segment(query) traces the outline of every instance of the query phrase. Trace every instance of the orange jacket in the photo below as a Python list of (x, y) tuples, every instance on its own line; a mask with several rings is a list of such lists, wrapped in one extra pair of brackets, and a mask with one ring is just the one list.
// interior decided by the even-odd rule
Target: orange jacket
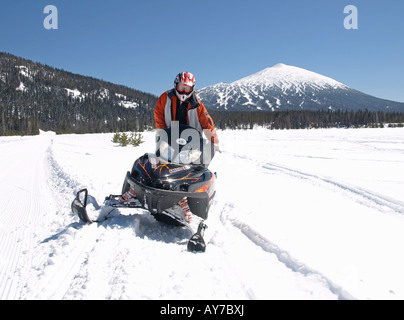
[[(179, 105), (179, 100), (175, 93), (175, 88), (162, 94), (159, 98), (156, 105), (154, 113), (155, 123), (157, 129), (165, 129), (171, 126), (171, 121), (178, 121), (182, 124), (185, 124), (195, 128), (202, 133), (203, 131), (209, 140), (210, 139), (212, 143), (217, 144), (219, 143), (213, 120), (200, 100), (196, 97), (195, 92), (185, 103), (187, 104), (186, 111), (181, 113), (181, 110), (177, 110)], [(202, 130), (207, 129), (209, 130)]]

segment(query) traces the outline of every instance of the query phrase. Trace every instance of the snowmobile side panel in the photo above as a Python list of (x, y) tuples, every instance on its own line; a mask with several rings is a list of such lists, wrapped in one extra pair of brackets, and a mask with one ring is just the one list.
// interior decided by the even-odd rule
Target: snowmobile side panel
[(178, 203), (182, 199), (187, 197), (191, 212), (195, 214), (203, 219), (207, 219), (208, 211), (210, 206), (211, 200), (214, 196), (214, 192), (210, 195), (206, 192), (195, 192), (175, 191), (155, 188), (148, 186), (137, 180), (128, 171), (127, 173), (124, 184), (123, 190), (131, 188), (135, 191), (136, 197), (142, 204), (145, 207), (152, 213), (160, 213)]

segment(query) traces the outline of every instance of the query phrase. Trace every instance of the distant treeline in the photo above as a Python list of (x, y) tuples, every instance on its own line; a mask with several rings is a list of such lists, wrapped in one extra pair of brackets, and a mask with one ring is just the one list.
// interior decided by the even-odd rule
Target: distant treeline
[[(355, 112), (349, 111), (275, 111), (247, 112), (209, 111), (215, 123), (215, 127), (219, 129), (251, 129), (257, 126), (273, 129), (297, 129), (320, 128), (354, 128), (369, 127), (373, 128), (389, 126), (398, 127), (404, 127), (404, 113), (390, 112), (373, 112), (360, 110)], [(31, 116), (26, 117), (17, 113), (13, 116), (8, 116), (5, 121), (4, 112), (0, 123), (0, 135), (33, 135), (38, 134), (39, 130), (54, 131), (59, 134), (76, 133), (94, 133), (123, 131), (142, 131), (155, 128), (152, 111), (137, 114), (132, 118), (128, 116), (122, 121), (105, 121), (108, 117), (107, 112), (108, 108), (103, 109), (104, 115), (99, 105), (86, 120), (77, 118), (73, 120), (61, 115), (52, 114), (51, 107), (46, 117), (37, 117), (42, 113), (36, 113), (33, 106)], [(81, 115), (86, 114), (82, 109)], [(116, 118), (115, 114), (112, 119)]]
[(209, 111), (215, 123), (216, 128), (223, 129), (249, 129), (255, 126), (260, 126), (272, 129), (296, 129), (319, 128), (348, 128), (371, 127), (384, 127), (385, 124), (401, 127), (404, 125), (404, 113), (379, 111), (377, 112), (371, 112), (367, 110), (351, 111), (337, 111), (324, 110), (320, 111), (278, 111), (274, 112), (270, 111), (240, 112)]

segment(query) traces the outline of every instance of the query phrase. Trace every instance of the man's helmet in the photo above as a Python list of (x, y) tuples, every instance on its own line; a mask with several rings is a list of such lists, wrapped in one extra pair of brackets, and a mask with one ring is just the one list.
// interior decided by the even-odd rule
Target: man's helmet
[(177, 97), (179, 98), (182, 103), (191, 97), (194, 91), (195, 84), (196, 84), (194, 75), (192, 73), (188, 72), (180, 72), (176, 77), (174, 83), (174, 85)]

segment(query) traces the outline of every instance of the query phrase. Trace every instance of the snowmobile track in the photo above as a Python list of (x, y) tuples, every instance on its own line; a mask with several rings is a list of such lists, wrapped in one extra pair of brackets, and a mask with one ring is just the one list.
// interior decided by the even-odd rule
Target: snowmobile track
[[(334, 192), (337, 190), (342, 192), (354, 201), (360, 204), (384, 213), (396, 213), (404, 215), (404, 203), (364, 189), (359, 187), (339, 182), (326, 177), (305, 172), (272, 162), (266, 162), (260, 165), (264, 170), (271, 171), (307, 181), (314, 185), (318, 185)], [(232, 156), (254, 162), (258, 163), (257, 160), (245, 155), (239, 155), (235, 153), (230, 153)]]
[(330, 190), (335, 190), (335, 188), (342, 191), (352, 199), (362, 205), (372, 208), (376, 208), (380, 211), (383, 212), (404, 214), (404, 203), (400, 203), (399, 201), (395, 201), (386, 197), (369, 191), (362, 188), (356, 187), (332, 180), (332, 179), (304, 172), (274, 163), (268, 162), (262, 165), (262, 169), (271, 170), (297, 178), (310, 181), (311, 183), (316, 184), (320, 183), (324, 187)]
[(310, 268), (301, 262), (294, 258), (286, 251), (282, 249), (263, 236), (246, 223), (237, 218), (231, 216), (231, 212), (237, 209), (238, 211), (242, 210), (232, 203), (226, 202), (222, 210), (221, 209), (220, 219), (223, 225), (230, 225), (238, 230), (253, 243), (258, 246), (264, 251), (276, 255), (277, 259), (288, 268), (305, 276), (314, 275), (327, 285), (330, 291), (337, 296), (339, 300), (351, 300), (355, 299), (352, 295), (347, 292), (341, 287), (335, 284), (325, 276), (319, 272)]
[[(75, 243), (69, 247), (67, 252), (63, 252), (63, 257), (59, 257), (55, 260), (55, 264), (49, 266), (44, 278), (42, 278), (40, 285), (36, 290), (36, 294), (34, 299), (54, 299), (61, 300), (70, 287), (72, 281), (85, 260), (87, 255), (94, 247), (99, 236), (99, 232), (92, 226), (87, 226), (87, 231), (82, 233), (80, 239), (72, 239)], [(64, 246), (65, 250), (68, 247)], [(51, 256), (50, 259), (52, 261)]]

